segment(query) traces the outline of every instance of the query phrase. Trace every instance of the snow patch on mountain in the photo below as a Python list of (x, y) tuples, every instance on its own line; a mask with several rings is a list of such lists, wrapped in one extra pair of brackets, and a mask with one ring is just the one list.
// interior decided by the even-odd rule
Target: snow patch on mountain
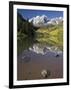
[(61, 23), (63, 21), (63, 17), (58, 17), (50, 19), (45, 15), (41, 15), (43, 16), (37, 16), (30, 19), (29, 20), (30, 23), (34, 23), (32, 24), (36, 27), (42, 27), (50, 25), (55, 25)]

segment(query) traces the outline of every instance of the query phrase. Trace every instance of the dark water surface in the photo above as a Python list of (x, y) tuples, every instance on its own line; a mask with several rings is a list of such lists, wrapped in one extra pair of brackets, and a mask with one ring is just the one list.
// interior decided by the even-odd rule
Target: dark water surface
[[(17, 41), (17, 48), (18, 46), (17, 50), (18, 48), (17, 59), (18, 57), (17, 62), (18, 62), (17, 65), (17, 79), (20, 80), (28, 80), (39, 79), (43, 79), (43, 75), (42, 77), (41, 73), (44, 69), (45, 70), (49, 71), (50, 73), (48, 77), (47, 78), (47, 79), (62, 78), (63, 76), (63, 46), (61, 42), (62, 42), (61, 39), (62, 41), (61, 37), (56, 37), (56, 36), (45, 38), (47, 37), (42, 36), (41, 40), (39, 41), (38, 39), (41, 37), (37, 38), (38, 37), (34, 38), (30, 38), (32, 37), (22, 39)], [(44, 39), (44, 43), (43, 41), (42, 39)]]

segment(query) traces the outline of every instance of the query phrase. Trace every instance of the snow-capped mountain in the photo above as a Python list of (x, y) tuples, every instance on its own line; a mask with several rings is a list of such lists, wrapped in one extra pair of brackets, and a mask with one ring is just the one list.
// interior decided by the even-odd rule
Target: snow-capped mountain
[(49, 21), (48, 17), (45, 15), (41, 15), (43, 16), (37, 16), (30, 19), (29, 18), (29, 22), (32, 22), (34, 26), (39, 27), (46, 26), (48, 21)]
[(41, 15), (43, 16), (37, 16), (30, 19), (29, 18), (29, 22), (32, 22), (35, 27), (44, 27), (45, 26), (58, 24), (63, 21), (63, 18), (62, 17), (58, 17), (50, 19), (45, 15)]
[(57, 18), (52, 18), (48, 23), (48, 24), (52, 24), (53, 25), (58, 24), (62, 22), (63, 22), (63, 18), (61, 17), (55, 17)]

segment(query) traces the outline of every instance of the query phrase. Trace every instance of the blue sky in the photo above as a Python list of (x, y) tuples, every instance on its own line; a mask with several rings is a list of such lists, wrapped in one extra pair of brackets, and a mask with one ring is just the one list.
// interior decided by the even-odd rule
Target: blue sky
[(57, 17), (63, 17), (63, 11), (56, 11), (44, 10), (35, 10), (23, 9), (17, 9), (17, 13), (18, 11), (25, 19), (29, 19), (33, 17), (38, 16), (46, 15), (49, 19)]

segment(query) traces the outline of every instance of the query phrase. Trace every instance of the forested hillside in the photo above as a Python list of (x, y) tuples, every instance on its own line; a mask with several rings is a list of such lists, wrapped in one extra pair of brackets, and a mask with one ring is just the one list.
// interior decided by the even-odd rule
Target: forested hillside
[(17, 16), (17, 30), (18, 40), (19, 40), (26, 37), (34, 37), (35, 30), (36, 28), (31, 24), (33, 23), (29, 23), (28, 20), (26, 20), (22, 17), (23, 16), (18, 13)]

